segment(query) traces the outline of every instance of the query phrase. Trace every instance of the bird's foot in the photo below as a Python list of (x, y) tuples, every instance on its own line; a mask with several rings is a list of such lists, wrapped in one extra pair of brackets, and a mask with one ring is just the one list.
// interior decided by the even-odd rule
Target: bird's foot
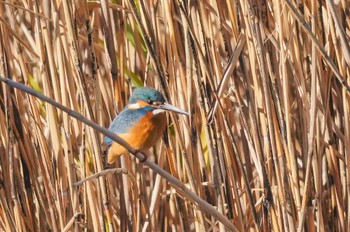
[(143, 163), (148, 159), (146, 155), (142, 153), (144, 156), (144, 157), (141, 161), (140, 159), (140, 163)]
[(111, 169), (112, 167), (112, 165), (106, 162), (104, 164), (104, 169)]
[(148, 159), (146, 154), (144, 154), (146, 153), (139, 150), (137, 150), (136, 149), (135, 154), (140, 153), (143, 155), (143, 159), (139, 159), (139, 162), (142, 163), (143, 163)]

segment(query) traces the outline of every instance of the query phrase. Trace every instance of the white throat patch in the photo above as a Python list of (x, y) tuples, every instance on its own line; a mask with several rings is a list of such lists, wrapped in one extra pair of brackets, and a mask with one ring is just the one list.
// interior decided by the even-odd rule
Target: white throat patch
[(165, 111), (166, 110), (160, 109), (156, 109), (152, 111), (153, 115), (156, 115)]
[[(134, 104), (130, 104), (127, 106), (129, 110), (130, 109), (136, 110), (141, 108), (144, 106), (142, 106), (138, 103), (132, 103)], [(156, 108), (152, 111), (153, 115), (158, 115), (156, 114), (163, 113), (165, 110), (164, 109)]]

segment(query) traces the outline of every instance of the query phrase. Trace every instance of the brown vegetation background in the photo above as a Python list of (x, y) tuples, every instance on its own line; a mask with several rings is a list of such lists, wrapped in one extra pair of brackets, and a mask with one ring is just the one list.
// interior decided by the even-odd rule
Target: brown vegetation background
[[(105, 128), (124, 106), (134, 87), (145, 85), (152, 86), (162, 91), (169, 102), (190, 112), (190, 117), (169, 114), (167, 136), (150, 151), (154, 154), (150, 159), (179, 179), (192, 191), (211, 204), (241, 231), (350, 231), (350, 225), (350, 121), (349, 117), (350, 37), (350, 2), (346, 0), (316, 0), (220, 1), (208, 0), (186, 1), (135, 1), (130, 0), (108, 1), (59, 0), (53, 1), (0, 1), (0, 75), (26, 85), (78, 112)], [(115, 173), (88, 180), (78, 186), (73, 184), (103, 170), (103, 135), (47, 103), (1, 83), (0, 96), (0, 231), (224, 231), (228, 229), (216, 218), (175, 189), (168, 181), (130, 155), (123, 155), (114, 166), (124, 168), (128, 174)]]

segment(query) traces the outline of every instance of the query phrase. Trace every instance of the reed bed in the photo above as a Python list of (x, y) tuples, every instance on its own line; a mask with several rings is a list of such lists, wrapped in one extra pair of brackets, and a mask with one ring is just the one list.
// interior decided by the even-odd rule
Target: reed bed
[[(22, 84), (71, 109), (74, 114), (68, 114), (37, 97), (1, 83), (0, 95), (0, 231), (226, 231), (230, 229), (238, 231), (350, 231), (350, 121), (349, 117), (350, 37), (350, 2), (346, 0), (215, 1), (211, 0), (189, 1), (136, 1), (130, 0), (108, 1), (20, 1), (2, 0), (0, 4), (0, 76)], [(145, 165), (129, 153), (120, 157), (111, 169), (106, 169), (104, 158), (103, 133), (85, 124), (85, 119), (107, 128), (115, 116), (123, 109), (134, 87), (144, 85), (155, 87), (163, 93), (168, 102), (190, 112), (190, 117), (168, 114), (168, 125), (164, 138), (150, 150), (151, 155)], [(159, 175), (159, 171), (148, 163), (154, 163), (180, 181), (180, 186), (174, 185), (170, 178)], [(187, 189), (215, 207), (216, 214), (187, 194)], [(228, 223), (221, 221), (218, 214), (228, 219)]]

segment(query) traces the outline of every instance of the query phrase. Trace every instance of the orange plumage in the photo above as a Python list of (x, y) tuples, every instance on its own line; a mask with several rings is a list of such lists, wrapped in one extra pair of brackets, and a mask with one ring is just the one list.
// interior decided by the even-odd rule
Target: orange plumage
[[(166, 120), (165, 113), (160, 113), (154, 116), (152, 112), (148, 112), (146, 116), (140, 119), (139, 122), (135, 123), (135, 126), (130, 129), (130, 132), (126, 133), (118, 134), (121, 138), (127, 142), (134, 148), (142, 152), (146, 152), (151, 147), (155, 144), (162, 135), (165, 129), (166, 125)], [(113, 163), (117, 157), (128, 152), (123, 146), (119, 144), (114, 142), (109, 149), (107, 159), (107, 163)]]

